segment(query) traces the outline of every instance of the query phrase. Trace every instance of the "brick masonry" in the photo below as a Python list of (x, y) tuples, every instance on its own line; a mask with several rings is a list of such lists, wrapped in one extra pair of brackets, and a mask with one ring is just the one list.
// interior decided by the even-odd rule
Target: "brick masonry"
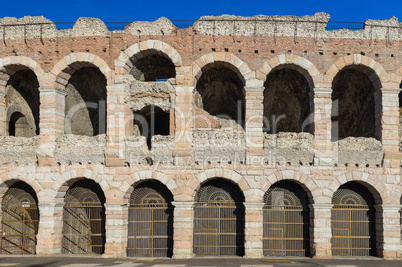
[[(279, 27), (277, 32), (270, 30), (275, 21), (259, 24), (257, 34), (251, 34), (251, 26), (235, 17), (237, 28), (234, 34), (218, 21), (215, 31), (204, 22), (198, 21), (195, 25), (185, 29), (177, 29), (169, 21), (161, 20), (153, 24), (133, 24), (124, 31), (109, 32), (101, 21), (80, 18), (72, 30), (58, 31), (50, 25), (41, 29), (32, 23), (44, 21), (40, 17), (36, 20), (13, 20), (12, 23), (30, 23), (27, 36), (20, 33), (17, 26), (7, 26), (0, 48), (0, 154), (7, 159), (7, 151), (18, 142), (7, 134), (6, 85), (11, 76), (20, 69), (30, 69), (36, 74), (40, 88), (40, 128), (39, 143), (33, 148), (37, 159), (2, 163), (0, 167), (0, 195), (15, 181), (24, 181), (34, 189), (38, 197), (40, 216), (37, 250), (38, 255), (52, 255), (61, 253), (62, 206), (64, 194), (73, 180), (79, 178), (92, 179), (100, 185), (106, 197), (106, 240), (105, 257), (126, 256), (127, 238), (127, 203), (134, 186), (144, 180), (157, 179), (167, 186), (174, 196), (174, 258), (192, 258), (193, 206), (196, 192), (204, 182), (217, 176), (235, 182), (244, 193), (246, 213), (245, 249), (246, 257), (257, 258), (262, 256), (262, 205), (264, 193), (278, 180), (291, 180), (297, 182), (308, 192), (312, 220), (311, 257), (331, 257), (331, 197), (340, 186), (350, 181), (358, 181), (370, 189), (375, 198), (377, 210), (377, 255), (387, 259), (401, 258), (401, 229), (399, 213), (402, 193), (398, 97), (402, 80), (402, 35), (394, 27), (401, 27), (396, 18), (383, 21), (366, 21), (367, 25), (382, 25), (372, 27), (373, 34), (369, 35), (366, 30), (355, 32), (344, 30), (328, 32), (311, 21), (320, 20), (325, 23), (329, 19), (322, 14), (308, 22), (299, 22), (301, 31), (288, 24)], [(130, 98), (125, 90), (133, 61), (152, 53), (162, 55), (172, 61), (176, 70), (176, 78), (170, 81), (175, 91), (175, 110), (171, 112), (171, 126), (175, 139), (174, 146), (169, 150), (172, 160), (165, 164), (130, 164), (125, 152), (126, 124), (133, 117), (125, 99)], [(208, 117), (203, 111), (194, 109), (193, 90), (203, 72), (215, 64), (221, 64), (237, 73), (244, 84), (246, 104), (245, 147), (245, 160), (229, 162), (194, 162), (193, 131), (204, 124), (192, 120), (194, 114)], [(311, 86), (313, 129), (314, 141), (312, 147), (314, 158), (310, 165), (265, 164), (262, 125), (264, 81), (271, 72), (284, 67), (294, 69), (303, 75)], [(334, 164), (334, 152), (331, 140), (331, 102), (332, 82), (337, 73), (346, 68), (358, 69), (368, 76), (375, 86), (376, 106), (376, 137), (381, 142), (382, 164), (371, 165), (359, 158), (342, 166)], [(65, 87), (74, 72), (88, 66), (98, 68), (107, 80), (107, 121), (106, 144), (100, 142), (102, 160), (74, 162), (57, 162), (58, 137), (64, 135), (64, 107)], [(85, 140), (75, 139), (76, 150), (86, 155)], [(141, 92), (143, 96), (160, 98), (159, 94)], [(140, 35), (137, 29), (150, 29)], [(217, 128), (217, 121), (213, 120), (212, 129)], [(161, 34), (152, 27), (164, 29)], [(0, 26), (7, 22), (0, 20)]]

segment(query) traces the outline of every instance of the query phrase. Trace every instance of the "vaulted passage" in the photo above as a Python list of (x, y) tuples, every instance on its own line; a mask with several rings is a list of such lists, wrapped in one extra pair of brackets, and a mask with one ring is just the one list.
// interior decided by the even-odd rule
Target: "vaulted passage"
[(134, 59), (134, 65), (130, 73), (133, 75), (136, 80), (143, 81), (155, 81), (161, 79), (165, 79), (174, 78), (176, 75), (175, 67), (172, 61), (166, 57), (161, 55), (157, 54), (157, 52), (152, 50), (153, 51), (144, 51), (147, 55), (139, 59)]
[(0, 254), (35, 254), (37, 241), (36, 236), (38, 232), (39, 220), (38, 201), (35, 191), (27, 184), (23, 182), (17, 182), (9, 188), (3, 197), (2, 204), (2, 218), (0, 242)]
[(8, 132), (10, 136), (23, 137), (31, 137), (39, 134), (39, 84), (36, 75), (32, 70), (23, 69), (15, 72), (8, 81), (6, 88), (7, 100), (6, 102), (7, 114)]
[(65, 133), (78, 135), (93, 136), (106, 133), (106, 79), (99, 69), (94, 67), (84, 67), (75, 72), (71, 77), (66, 87), (67, 91), (65, 113), (66, 111), (65, 128)]
[(296, 183), (291, 181), (280, 181), (271, 186), (264, 196), (264, 201), (265, 205), (263, 211), (263, 250), (264, 256), (295, 256), (304, 257), (310, 255), (309, 226), (310, 226), (309, 217), (308, 199), (306, 193), (302, 187)]
[(264, 84), (265, 89), (264, 92), (264, 131), (269, 133), (288, 132), (300, 132), (309, 131), (309, 122), (306, 121), (310, 111), (310, 95), (309, 97), (310, 88), (309, 84), (305, 77), (297, 71), (289, 68), (284, 68), (273, 71), (269, 74)]
[(355, 69), (349, 68), (345, 68), (336, 75), (333, 81), (332, 90), (332, 137), (334, 141), (348, 137), (375, 137), (375, 116), (374, 87), (372, 82), (365, 73)]
[(105, 209), (104, 207), (105, 197), (102, 190), (99, 185), (91, 180), (86, 179), (75, 182), (67, 191), (65, 197), (63, 214), (62, 245), (62, 253), (67, 254), (101, 254), (104, 252), (105, 240)]
[(356, 182), (348, 182), (340, 187), (334, 194), (332, 201), (333, 206), (331, 214), (332, 238), (332, 254), (335, 256), (376, 256), (376, 241), (374, 200), (373, 196), (365, 186)]
[(244, 219), (245, 213), (243, 204), (244, 200), (244, 196), (238, 186), (229, 181), (220, 178), (216, 178), (208, 181), (201, 186), (196, 196), (196, 203), (194, 209), (194, 253), (197, 255), (213, 255), (218, 256), (231, 255), (244, 256)]
[(169, 190), (161, 182), (152, 180), (140, 183), (134, 190), (130, 198), (130, 202), (128, 224), (128, 235), (127, 256), (140, 257), (171, 257), (173, 254), (173, 207), (171, 204), (173, 197)]
[(244, 126), (245, 106), (245, 96), (243, 83), (239, 76), (232, 70), (222, 66), (218, 65), (206, 70), (205, 70), (197, 82), (196, 88), (197, 90), (195, 96), (195, 104), (197, 108), (203, 109), (213, 116), (234, 120), (240, 125)]
[(139, 111), (134, 113), (134, 135), (139, 136), (145, 136), (149, 150), (152, 145), (152, 137), (155, 135), (165, 135), (165, 136), (170, 134), (170, 113), (164, 111), (159, 107), (151, 105), (145, 107)]

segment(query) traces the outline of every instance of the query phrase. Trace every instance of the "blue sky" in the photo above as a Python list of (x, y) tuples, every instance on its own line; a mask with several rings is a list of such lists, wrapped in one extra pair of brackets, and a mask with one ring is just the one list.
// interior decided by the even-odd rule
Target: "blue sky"
[(0, 17), (15, 17), (19, 18), (27, 15), (34, 16), (42, 15), (56, 22), (73, 22), (79, 17), (94, 17), (99, 18), (106, 22), (129, 22), (142, 20), (152, 21), (162, 16), (173, 19), (195, 20), (204, 15), (217, 15), (226, 14), (247, 16), (258, 15), (311, 15), (317, 12), (328, 12), (331, 16), (331, 21), (345, 21), (362, 22), (366, 19), (386, 19), (395, 15), (402, 23), (402, 0), (368, 0), (364, 1), (342, 0), (323, 0), (319, 1), (307, 0), (278, 0), (274, 1), (268, 0), (219, 1), (203, 0), (194, 1), (188, 0), (173, 1), (163, 0), (134, 1), (124, 0), (66, 0), (62, 1), (56, 0), (19, 0), (15, 1), (1, 0)]

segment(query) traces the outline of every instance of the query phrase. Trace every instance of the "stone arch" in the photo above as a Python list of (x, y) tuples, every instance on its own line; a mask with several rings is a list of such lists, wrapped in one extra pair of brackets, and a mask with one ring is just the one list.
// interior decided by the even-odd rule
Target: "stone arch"
[(57, 88), (64, 90), (72, 74), (78, 70), (83, 67), (94, 67), (98, 68), (105, 77), (107, 81), (107, 85), (113, 84), (112, 75), (112, 71), (104, 60), (98, 56), (90, 53), (82, 52), (77, 53), (72, 53), (66, 56), (57, 63), (53, 68), (50, 73), (54, 84)]
[(3, 179), (0, 182), (0, 204), (2, 200), (4, 195), (10, 187), (14, 184), (18, 182), (23, 182), (30, 186), (34, 191), (39, 202), (40, 199), (39, 196), (41, 191), (43, 191), (43, 188), (38, 184), (40, 183), (35, 182), (35, 179), (30, 179), (26, 180), (22, 179), (22, 175), (21, 177), (17, 176), (14, 176)]
[(275, 57), (264, 63), (262, 67), (256, 71), (256, 78), (260, 80), (265, 81), (268, 75), (273, 71), (284, 68), (289, 68), (295, 70), (304, 76), (310, 85), (311, 91), (320, 81), (321, 74), (317, 68), (313, 63), (306, 59), (292, 54), (282, 54)]
[(182, 66), (182, 59), (180, 55), (173, 47), (166, 43), (158, 40), (147, 40), (139, 43), (135, 43), (125, 50), (121, 52), (117, 60), (114, 62), (116, 74), (121, 75), (129, 74), (133, 66), (131, 58), (136, 58), (138, 59), (144, 57), (150, 51), (156, 51), (156, 53), (166, 57), (172, 61), (176, 68)]
[(43, 70), (39, 64), (31, 58), (23, 56), (11, 56), (4, 58), (0, 59), (0, 92), (4, 92), (7, 82), (11, 75), (17, 71), (26, 68), (32, 70), (35, 74), (38, 80), (40, 86), (44, 84), (45, 74)]
[(274, 184), (279, 181), (286, 180), (294, 181), (298, 184), (305, 190), (307, 194), (309, 199), (309, 203), (312, 204), (321, 203), (321, 202), (325, 203), (326, 199), (322, 199), (322, 190), (315, 182), (311, 177), (300, 172), (293, 170), (279, 170), (269, 175), (264, 179), (262, 181), (259, 188), (263, 194), (260, 201), (263, 202), (263, 196), (268, 189)]
[(362, 73), (366, 74), (370, 80), (373, 84), (376, 90), (380, 89), (384, 83), (388, 82), (389, 78), (388, 74), (382, 66), (377, 62), (371, 58), (367, 56), (363, 56), (359, 54), (354, 54), (343, 57), (339, 59), (329, 67), (329, 69), (325, 72), (324, 79), (325, 82), (331, 84), (338, 73), (346, 67), (353, 66), (359, 66), (364, 68), (359, 69)]
[(202, 184), (209, 180), (216, 178), (222, 178), (230, 181), (237, 185), (244, 195), (246, 203), (251, 198), (254, 193), (259, 193), (258, 190), (252, 189), (245, 178), (242, 175), (235, 171), (222, 168), (212, 168), (214, 169), (209, 169), (202, 172), (195, 176), (196, 180), (194, 182), (192, 186), (192, 199), (195, 199), (197, 191), (199, 190)]
[(26, 110), (20, 105), (16, 104), (12, 104), (14, 105), (9, 106), (6, 112), (6, 120), (7, 124), (5, 126), (6, 132), (9, 133), (9, 123), (12, 115), (17, 112), (23, 114), (27, 121), (30, 126), (32, 126), (33, 132), (36, 132), (36, 126), (34, 117), (30, 114), (27, 114)]
[(246, 80), (250, 80), (254, 78), (254, 72), (251, 71), (247, 64), (240, 59), (234, 55), (228, 52), (212, 52), (201, 57), (194, 62), (191, 67), (193, 80), (193, 85), (196, 86), (198, 80), (204, 72), (212, 67), (218, 63), (223, 65), (223, 66), (228, 68), (236, 73), (242, 81), (245, 86)]
[(106, 204), (107, 200), (106, 192), (111, 189), (108, 183), (103, 175), (97, 173), (91, 170), (85, 169), (75, 169), (64, 173), (52, 184), (51, 190), (57, 192), (56, 199), (62, 203), (64, 203), (64, 196), (69, 187), (70, 186), (79, 180), (85, 179), (89, 179), (99, 184), (106, 197)]
[(333, 195), (338, 189), (342, 185), (348, 182), (353, 181), (359, 182), (369, 190), (373, 196), (375, 200), (375, 204), (388, 204), (390, 201), (390, 193), (386, 186), (381, 181), (379, 174), (370, 174), (358, 171), (353, 171), (337, 176), (327, 188), (329, 191), (324, 190), (327, 192), (326, 196), (332, 199)]
[(131, 194), (137, 185), (141, 182), (149, 180), (156, 180), (160, 182), (166, 186), (168, 190), (172, 193), (173, 197), (175, 197), (175, 190), (177, 186), (176, 182), (165, 174), (161, 172), (157, 171), (148, 170), (138, 171), (128, 175), (126, 180), (121, 184), (120, 190), (124, 192), (123, 202), (128, 205)]

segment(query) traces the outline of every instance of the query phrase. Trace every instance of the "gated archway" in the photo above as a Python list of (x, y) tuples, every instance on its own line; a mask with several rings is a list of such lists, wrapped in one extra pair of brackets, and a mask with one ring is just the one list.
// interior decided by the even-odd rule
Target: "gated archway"
[(196, 201), (194, 209), (194, 253), (197, 255), (233, 255), (244, 256), (244, 196), (238, 186), (231, 182), (221, 178), (217, 178), (206, 182), (201, 186), (196, 196)]
[(334, 194), (332, 201), (333, 206), (331, 214), (332, 240), (332, 254), (335, 256), (374, 256), (376, 253), (376, 245), (375, 217), (374, 200), (373, 196), (367, 188), (357, 182), (348, 182), (340, 187)]
[(280, 181), (271, 186), (264, 196), (264, 201), (265, 205), (263, 211), (263, 248), (264, 256), (309, 256), (309, 211), (307, 194), (303, 188), (295, 182), (289, 181)]
[(63, 214), (63, 227), (62, 231), (63, 235), (62, 240), (62, 253), (69, 254), (101, 254), (104, 252), (105, 238), (105, 209), (104, 207), (105, 197), (102, 190), (98, 184), (91, 180), (85, 179), (74, 183), (67, 191), (65, 197), (65, 204)]
[(7, 190), (3, 197), (2, 204), (2, 217), (0, 251), (1, 254), (35, 254), (36, 250), (36, 237), (38, 230), (39, 219), (38, 202), (35, 191), (27, 184), (23, 182), (17, 182)]
[(128, 235), (127, 256), (166, 257), (171, 257), (173, 253), (173, 208), (171, 204), (173, 197), (170, 191), (160, 181), (144, 181), (136, 187), (131, 195), (130, 200), (128, 227)]

